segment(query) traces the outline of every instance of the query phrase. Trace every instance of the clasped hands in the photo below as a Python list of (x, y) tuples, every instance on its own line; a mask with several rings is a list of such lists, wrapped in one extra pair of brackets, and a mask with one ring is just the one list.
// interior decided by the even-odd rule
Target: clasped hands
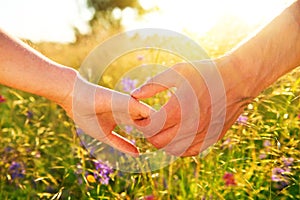
[[(67, 106), (62, 105), (75, 122), (83, 131), (96, 139), (109, 145), (121, 151), (137, 157), (139, 153), (136, 146), (126, 139), (113, 131), (117, 124), (128, 124), (136, 127), (143, 132), (148, 141), (153, 144), (156, 148), (165, 150), (169, 154), (183, 157), (186, 156), (193, 156), (198, 154), (222, 138), (226, 132), (235, 121), (242, 111), (245, 104), (246, 103), (240, 100), (244, 98), (239, 94), (239, 87), (230, 82), (232, 74), (229, 67), (224, 67), (232, 64), (226, 59), (213, 60), (219, 76), (223, 79), (222, 85), (215, 87), (220, 89), (220, 97), (211, 98), (211, 92), (207, 84), (208, 77), (204, 77), (195, 69), (195, 65), (188, 63), (179, 63), (152, 78), (129, 95), (121, 93), (99, 86), (90, 83), (78, 77), (76, 83), (79, 89), (76, 94), (71, 94), (72, 98), (73, 109)], [(169, 88), (176, 88), (175, 92), (171, 95), (170, 99), (159, 111), (155, 111), (150, 107), (138, 101), (150, 97)], [(209, 69), (211, 63), (201, 61), (196, 64), (196, 66), (205, 69)], [(238, 75), (236, 79), (238, 82)]]

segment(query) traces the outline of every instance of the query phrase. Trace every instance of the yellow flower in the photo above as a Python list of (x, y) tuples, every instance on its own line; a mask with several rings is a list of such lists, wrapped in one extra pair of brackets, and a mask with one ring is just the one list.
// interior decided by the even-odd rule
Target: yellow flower
[(96, 180), (93, 175), (87, 175), (86, 178), (88, 181), (88, 182), (93, 183), (97, 182), (96, 181)]

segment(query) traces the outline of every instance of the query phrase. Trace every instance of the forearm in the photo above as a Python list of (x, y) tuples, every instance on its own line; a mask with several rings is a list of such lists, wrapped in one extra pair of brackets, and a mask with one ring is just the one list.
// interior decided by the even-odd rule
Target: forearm
[(70, 68), (58, 64), (45, 57), (22, 42), (12, 38), (0, 30), (0, 84), (15, 88), (41, 96), (45, 97), (60, 104), (69, 94), (72, 90), (76, 75), (76, 71)]
[(297, 1), (285, 10), (254, 36), (240, 45), (230, 53), (229, 57), (234, 64), (235, 69), (244, 80), (242, 80), (245, 92), (244, 96), (256, 96), (264, 89), (274, 82), (280, 77), (300, 65), (300, 1)]

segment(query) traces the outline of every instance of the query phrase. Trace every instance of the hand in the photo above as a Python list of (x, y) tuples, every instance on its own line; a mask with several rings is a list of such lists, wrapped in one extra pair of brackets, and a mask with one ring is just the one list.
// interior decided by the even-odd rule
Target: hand
[(123, 152), (134, 156), (138, 156), (138, 150), (130, 141), (114, 132), (113, 131), (117, 124), (125, 124), (134, 125), (140, 120), (144, 120), (148, 117), (151, 110), (148, 106), (142, 104), (128, 95), (124, 94), (96, 85), (90, 83), (84, 80), (78, 75), (75, 81), (73, 90), (64, 101), (61, 101), (61, 106), (65, 109), (67, 113), (84, 132), (92, 137), (113, 147)]
[(178, 156), (192, 156), (198, 154), (222, 138), (226, 132), (236, 120), (251, 97), (248, 97), (247, 90), (242, 84), (243, 80), (237, 70), (233, 68), (233, 63), (225, 58), (213, 61), (199, 61), (192, 64), (186, 63), (180, 63), (161, 73), (154, 77), (142, 86), (133, 92), (132, 96), (138, 99), (148, 98), (160, 92), (169, 88), (176, 87), (176, 92), (172, 95), (170, 99), (158, 112), (151, 114), (151, 124), (142, 128), (142, 130), (146, 136), (149, 142), (153, 144), (156, 148), (163, 149), (170, 154)]

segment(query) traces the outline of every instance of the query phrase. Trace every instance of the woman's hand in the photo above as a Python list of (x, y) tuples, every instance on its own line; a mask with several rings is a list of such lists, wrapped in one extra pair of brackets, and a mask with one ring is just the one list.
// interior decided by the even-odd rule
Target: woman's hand
[(66, 111), (67, 113), (84, 132), (92, 137), (113, 147), (123, 152), (134, 156), (138, 156), (138, 150), (131, 142), (113, 131), (117, 124), (137, 125), (140, 120), (146, 120), (151, 112), (150, 108), (128, 95), (117, 92), (88, 82), (79, 75), (78, 74), (74, 83), (74, 88), (67, 98), (59, 103)]

